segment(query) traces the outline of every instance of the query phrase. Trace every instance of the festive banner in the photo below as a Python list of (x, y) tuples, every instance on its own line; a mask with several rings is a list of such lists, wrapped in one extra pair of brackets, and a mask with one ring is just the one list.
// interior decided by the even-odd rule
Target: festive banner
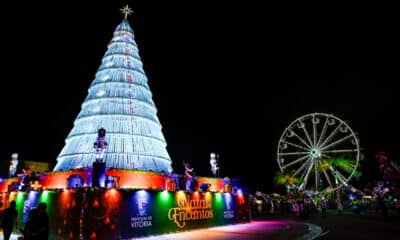
[(230, 224), (250, 221), (249, 203), (246, 195), (239, 194), (212, 192), (188, 192), (180, 191), (176, 192), (164, 191), (109, 189), (78, 188), (70, 190), (15, 192), (5, 194), (8, 201), (15, 200), (20, 218), (20, 226), (23, 227), (28, 219), (29, 211), (41, 202), (46, 202), (50, 223), (50, 233), (49, 239), (91, 239), (103, 240), (110, 239), (128, 239), (143, 236), (162, 234), (172, 232)]

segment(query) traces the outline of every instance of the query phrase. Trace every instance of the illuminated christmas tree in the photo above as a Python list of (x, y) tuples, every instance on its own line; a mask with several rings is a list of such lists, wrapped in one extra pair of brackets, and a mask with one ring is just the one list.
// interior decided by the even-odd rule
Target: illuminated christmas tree
[(74, 122), (74, 126), (65, 141), (65, 145), (58, 157), (54, 171), (74, 169), (85, 167), (91, 167), (96, 158), (93, 147), (99, 129), (104, 128), (107, 132), (108, 147), (103, 159), (107, 167), (122, 169), (130, 169), (149, 170), (168, 173), (172, 172), (171, 161), (166, 148), (166, 142), (162, 133), (162, 128), (157, 116), (157, 112), (142, 64), (134, 37), (134, 33), (127, 19), (131, 11), (128, 7), (121, 9), (125, 15), (125, 19), (116, 27), (113, 37), (103, 58), (100, 66), (91, 85), (88, 90), (88, 94), (82, 105), (81, 110)]

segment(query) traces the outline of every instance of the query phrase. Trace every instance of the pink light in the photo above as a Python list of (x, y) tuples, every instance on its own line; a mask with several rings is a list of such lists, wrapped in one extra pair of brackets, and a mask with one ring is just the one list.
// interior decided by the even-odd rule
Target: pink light
[[(215, 227), (207, 228), (205, 229), (193, 230), (186, 232), (167, 234), (159, 236), (147, 237), (142, 239), (167, 239), (171, 240), (178, 239), (194, 239), (198, 240), (221, 239), (226, 239), (226, 235), (232, 236), (236, 239), (243, 238), (247, 239), (251, 239), (254, 233), (268, 234), (268, 232), (272, 232), (278, 230), (286, 230), (288, 225), (293, 224), (288, 221), (254, 221), (249, 223)], [(250, 236), (246, 234), (250, 232)]]

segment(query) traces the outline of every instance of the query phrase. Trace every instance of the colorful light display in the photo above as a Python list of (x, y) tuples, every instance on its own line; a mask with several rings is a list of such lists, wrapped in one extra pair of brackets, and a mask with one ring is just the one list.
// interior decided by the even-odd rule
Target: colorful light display
[[(193, 177), (193, 187), (188, 188), (182, 187), (183, 176), (172, 174), (171, 161), (166, 149), (166, 142), (162, 133), (156, 110), (138, 52), (133, 32), (126, 18), (130, 11), (127, 6), (123, 10), (125, 18), (117, 27), (93, 82), (88, 90), (88, 94), (60, 153), (53, 172), (35, 173), (30, 172), (0, 182), (0, 201), (5, 203), (16, 200), (20, 226), (25, 224), (31, 209), (37, 207), (39, 203), (46, 203), (50, 222), (50, 239), (131, 239), (136, 237), (250, 221), (248, 204), (242, 194), (231, 193), (224, 179), (216, 178)], [(106, 164), (101, 170), (102, 184), (93, 184), (96, 174), (94, 163)], [(187, 173), (194, 169), (187, 167)], [(104, 139), (107, 130), (107, 143)], [(97, 141), (93, 144), (99, 131)], [(187, 191), (177, 191), (183, 188)]]
[(89, 187), (51, 189), (37, 191), (33, 190), (1, 193), (3, 198), (9, 201), (15, 200), (20, 218), (20, 227), (25, 224), (30, 210), (42, 202), (51, 207), (47, 210), (50, 217), (50, 239), (89, 239), (94, 236), (98, 239), (121, 239), (130, 239), (136, 237), (200, 228), (250, 221), (249, 203), (244, 193), (216, 192), (206, 192), (196, 191), (192, 192), (182, 191), (131, 189), (108, 189), (104, 188), (96, 189)]

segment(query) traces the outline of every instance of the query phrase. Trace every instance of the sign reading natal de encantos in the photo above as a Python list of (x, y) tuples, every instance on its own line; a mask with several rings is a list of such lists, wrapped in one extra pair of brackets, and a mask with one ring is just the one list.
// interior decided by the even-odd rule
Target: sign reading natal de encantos
[(186, 226), (186, 222), (194, 220), (208, 219), (213, 218), (213, 212), (211, 202), (206, 199), (190, 199), (188, 200), (185, 198), (178, 199), (177, 198), (177, 203), (178, 207), (170, 208), (168, 212), (168, 219), (174, 222), (179, 228), (183, 228)]
[(234, 223), (237, 219), (238, 198), (234, 195), (230, 193), (198, 192), (188, 192), (180, 191), (176, 192), (164, 191), (161, 192), (157, 191), (139, 190), (134, 192), (124, 191), (122, 193), (121, 204), (119, 209), (120, 213), (120, 226), (122, 239), (127, 239), (140, 236), (151, 235), (162, 233), (201, 228)]

